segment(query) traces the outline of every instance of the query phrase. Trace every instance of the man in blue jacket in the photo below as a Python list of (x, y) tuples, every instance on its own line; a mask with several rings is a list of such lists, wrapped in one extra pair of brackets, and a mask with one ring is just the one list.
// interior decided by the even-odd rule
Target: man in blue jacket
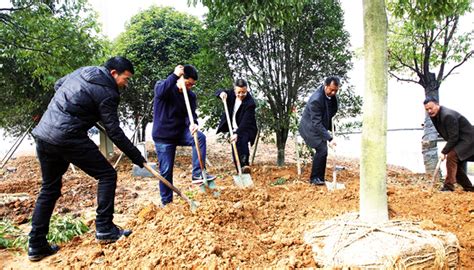
[[(154, 89), (154, 106), (152, 135), (155, 145), (159, 164), (160, 174), (171, 183), (173, 183), (173, 171), (176, 148), (178, 146), (192, 146), (192, 161), (193, 165), (192, 174), (192, 183), (199, 184), (203, 182), (201, 169), (194, 141), (193, 134), (197, 131), (202, 160), (205, 163), (206, 155), (206, 136), (199, 129), (196, 112), (197, 105), (196, 94), (191, 91), (198, 79), (198, 73), (194, 66), (190, 65), (178, 65), (166, 80), (157, 82)], [(173, 201), (173, 191), (161, 182), (159, 184), (161, 199), (163, 206)], [(195, 122), (191, 124), (188, 116), (184, 98), (183, 91), (188, 91), (188, 95), (192, 113)], [(178, 80), (184, 80), (187, 89), (182, 89), (178, 84)], [(207, 174), (207, 181), (213, 180), (217, 177)]]
[(142, 168), (145, 161), (140, 152), (125, 135), (119, 124), (117, 110), (120, 98), (119, 89), (124, 89), (134, 72), (133, 64), (124, 57), (113, 57), (106, 62), (103, 67), (83, 67), (62, 78), (56, 82), (55, 87), (56, 92), (40, 121), (33, 131), (36, 142), (37, 155), (40, 163), (42, 175), (42, 185), (32, 217), (32, 227), (29, 237), (28, 257), (32, 261), (38, 261), (45, 257), (56, 253), (59, 247), (55, 245), (49, 245), (46, 238), (48, 232), (50, 220), (56, 201), (61, 195), (62, 177), (71, 163), (98, 180), (97, 194), (96, 239), (101, 243), (109, 243), (117, 241), (120, 237), (130, 235), (131, 231), (122, 229), (113, 224), (114, 203), (117, 175), (116, 171), (101, 153), (96, 145), (88, 136), (88, 131), (98, 121), (102, 122), (109, 138), (136, 164)]
[[(247, 82), (243, 79), (237, 79), (234, 84), (234, 90), (217, 90), (216, 95), (226, 103), (229, 110), (231, 125), (233, 129), (233, 137), (229, 139), (233, 142), (236, 142), (237, 150), (243, 173), (250, 173), (249, 158), (249, 143), (253, 144), (255, 140), (257, 132), (256, 116), (255, 115), (256, 104), (250, 93), (248, 93)], [(229, 129), (225, 112), (221, 116), (220, 122), (217, 129), (217, 133), (222, 132), (229, 132)], [(234, 157), (234, 162), (237, 169), (238, 170), (236, 162)]]
[(310, 177), (310, 183), (316, 185), (325, 185), (325, 173), (327, 160), (328, 150), (327, 142), (330, 142), (330, 146), (334, 148), (335, 144), (332, 135), (327, 131), (331, 129), (332, 123), (332, 118), (336, 113), (338, 109), (338, 104), (336, 95), (339, 89), (340, 81), (338, 77), (331, 76), (325, 79), (324, 85), (322, 85), (312, 94), (307, 103), (303, 112), (299, 127), (300, 134), (307, 144), (316, 150), (316, 151), (313, 157), (312, 169)]

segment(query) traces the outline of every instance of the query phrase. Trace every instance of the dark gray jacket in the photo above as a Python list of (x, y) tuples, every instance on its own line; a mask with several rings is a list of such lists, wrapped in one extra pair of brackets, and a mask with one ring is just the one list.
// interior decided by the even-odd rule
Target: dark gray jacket
[(320, 144), (324, 142), (325, 143), (332, 140), (332, 136), (328, 132), (331, 128), (332, 118), (336, 113), (338, 109), (338, 105), (336, 96), (332, 97), (329, 99), (325, 94), (323, 85), (321, 85), (310, 97), (306, 105), (301, 118), (299, 126), (299, 131), (301, 136), (310, 147), (315, 148)]
[(457, 112), (448, 108), (441, 106), (438, 115), (431, 119), (437, 131), (447, 142), (445, 146), (442, 150), (443, 155), (454, 149), (460, 160), (465, 160), (474, 155), (474, 128), (466, 118)]
[(97, 147), (93, 141), (89, 138), (87, 132), (96, 122), (101, 121), (106, 130), (107, 134), (117, 147), (121, 150), (136, 164), (141, 166), (145, 160), (139, 151), (130, 141), (125, 135), (119, 125), (119, 121), (117, 111), (120, 98), (117, 85), (110, 73), (105, 67), (83, 67), (67, 75), (56, 82), (55, 87), (56, 93), (50, 102), (46, 111), (38, 124), (32, 132), (35, 137), (54, 145), (66, 147), (72, 147), (79, 146), (86, 149)]

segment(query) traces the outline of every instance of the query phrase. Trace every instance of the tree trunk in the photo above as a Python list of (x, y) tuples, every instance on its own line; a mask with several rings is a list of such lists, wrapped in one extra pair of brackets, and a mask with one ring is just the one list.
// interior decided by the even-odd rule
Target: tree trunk
[(360, 170), (360, 219), (366, 222), (377, 223), (388, 221), (388, 208), (386, 190), (386, 143), (387, 119), (387, 20), (384, 0), (363, 0), (364, 12), (364, 29), (365, 77), (366, 85), (364, 94), (363, 115), (362, 148)]
[(283, 128), (276, 131), (276, 140), (278, 152), (277, 159), (277, 166), (283, 166), (285, 162), (285, 153), (286, 143), (288, 136), (289, 129), (287, 128)]
[[(437, 143), (438, 133), (433, 124), (428, 114), (425, 113), (424, 128), (424, 133), (422, 139), (422, 151), (425, 169), (425, 173), (431, 174), (434, 172), (438, 159), (438, 154)], [(429, 73), (425, 78), (426, 83), (425, 86), (425, 97), (433, 97), (439, 100), (439, 83), (435, 78), (435, 74)]]
[(140, 141), (145, 142), (146, 140), (146, 130), (147, 124), (145, 120), (146, 119), (144, 119), (141, 124), (141, 132), (142, 130), (141, 134), (142, 136), (140, 137)]

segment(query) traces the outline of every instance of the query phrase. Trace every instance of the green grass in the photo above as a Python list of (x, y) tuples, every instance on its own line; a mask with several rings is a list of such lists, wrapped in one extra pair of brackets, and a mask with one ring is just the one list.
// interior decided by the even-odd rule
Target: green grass
[(286, 184), (287, 181), (288, 180), (282, 177), (280, 177), (270, 184), (272, 186), (282, 185)]
[(198, 192), (197, 190), (187, 190), (189, 191), (185, 191), (184, 193), (188, 198), (192, 200)]
[[(73, 217), (72, 215), (61, 216), (57, 215), (53, 215), (50, 223), (49, 232), (47, 236), (47, 241), (54, 243), (64, 243), (69, 241), (74, 237), (89, 231), (89, 228), (85, 225), (81, 219)], [(28, 235), (17, 226), (10, 221), (6, 220), (0, 220), (0, 248), (11, 249), (27, 249)]]

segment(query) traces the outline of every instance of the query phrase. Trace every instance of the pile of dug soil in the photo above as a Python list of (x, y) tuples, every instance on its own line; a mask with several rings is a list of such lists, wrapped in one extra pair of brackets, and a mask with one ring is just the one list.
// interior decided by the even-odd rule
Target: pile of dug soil
[[(133, 235), (114, 244), (101, 246), (95, 242), (93, 230), (64, 245), (58, 254), (34, 264), (27, 261), (24, 252), (19, 256), (1, 251), (0, 257), (5, 269), (85, 267), (141, 268), (150, 267), (208, 268), (265, 267), (317, 267), (310, 246), (303, 242), (304, 233), (312, 228), (315, 222), (326, 220), (348, 212), (357, 212), (359, 202), (359, 178), (357, 160), (337, 161), (348, 169), (338, 173), (338, 180), (345, 184), (346, 189), (330, 192), (324, 187), (313, 186), (306, 183), (310, 169), (307, 165), (301, 178), (296, 173), (296, 166), (277, 167), (270, 164), (268, 160), (258, 161), (253, 167), (252, 177), (256, 187), (244, 190), (233, 186), (232, 176), (235, 172), (229, 158), (215, 154), (210, 156), (213, 166), (209, 166), (210, 173), (218, 175), (217, 182), (222, 194), (216, 198), (211, 195), (197, 193), (197, 188), (190, 184), (190, 153), (178, 155), (174, 175), (174, 184), (200, 203), (197, 213), (192, 213), (186, 203), (175, 195), (175, 201), (162, 209), (159, 205), (159, 194), (156, 180), (152, 178), (137, 178), (132, 176), (130, 161), (125, 158), (119, 166), (119, 182), (117, 191), (116, 208), (120, 218), (115, 221), (124, 227), (133, 229)], [(424, 177), (399, 168), (390, 168), (388, 174), (388, 194), (390, 219), (421, 221), (432, 229), (453, 232), (460, 240), (460, 268), (474, 270), (474, 195), (459, 190), (451, 193), (429, 192), (424, 188), (426, 181)], [(18, 172), (3, 177), (0, 181), (0, 190), (4, 193), (27, 192), (32, 198), (23, 204), (0, 207), (1, 218), (15, 219), (19, 215), (30, 215), (38, 190), (40, 177), (37, 162), (32, 156), (15, 160)], [(96, 181), (79, 171), (76, 175), (68, 172), (64, 178), (63, 196), (58, 202), (56, 210), (67, 208), (68, 212), (81, 213), (95, 209)], [(15, 182), (21, 180), (23, 188), (16, 187)], [(327, 177), (331, 176), (332, 168), (328, 166)]]

